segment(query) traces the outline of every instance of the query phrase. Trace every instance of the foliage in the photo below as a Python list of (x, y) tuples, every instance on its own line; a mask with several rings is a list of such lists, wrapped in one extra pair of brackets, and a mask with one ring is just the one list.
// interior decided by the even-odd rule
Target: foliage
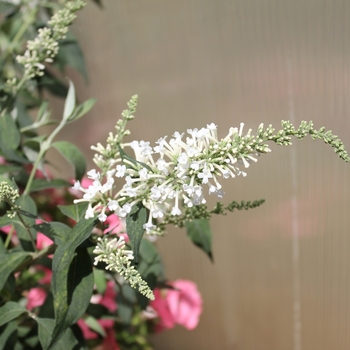
[[(125, 142), (129, 134), (127, 123), (135, 118), (137, 95), (132, 97), (116, 126), (115, 133), (110, 132), (105, 145), (99, 144), (93, 147), (96, 152), (94, 159), (97, 168), (86, 172), (85, 160), (80, 150), (70, 142), (54, 140), (65, 126), (86, 115), (94, 105), (94, 99), (78, 103), (73, 82), (66, 83), (61, 74), (68, 64), (87, 77), (82, 54), (76, 39), (67, 29), (85, 3), (81, 0), (52, 1), (9, 0), (0, 4), (2, 22), (0, 30), (0, 260), (0, 342), (5, 349), (81, 349), (89, 347), (133, 349), (151, 349), (148, 334), (179, 324), (191, 330), (197, 325), (202, 308), (202, 299), (193, 281), (167, 281), (159, 254), (154, 243), (157, 237), (163, 235), (170, 224), (187, 229), (188, 238), (213, 260), (212, 236), (209, 221), (212, 216), (260, 206), (265, 200), (233, 202), (226, 205), (219, 201), (211, 210), (206, 203), (206, 191), (223, 199), (222, 180), (246, 175), (246, 169), (256, 162), (258, 155), (270, 152), (268, 142), (290, 146), (292, 136), (301, 139), (308, 135), (329, 144), (343, 160), (350, 161), (343, 143), (329, 131), (323, 128), (316, 130), (311, 122), (304, 122), (296, 129), (290, 122), (282, 121), (282, 129), (276, 132), (272, 127), (259, 126), (255, 135), (243, 132), (244, 123), (238, 128), (231, 128), (225, 138), (218, 139), (217, 126), (212, 123), (200, 129), (187, 130), (188, 136), (176, 131), (168, 142), (166, 136), (159, 139), (155, 147), (144, 141)], [(75, 168), (75, 179), (52, 179), (45, 156), (50, 148), (54, 148)], [(66, 98), (62, 118), (58, 122), (50, 118), (49, 103), (44, 99), (45, 91)], [(49, 135), (39, 135), (38, 128), (52, 123), (56, 126)], [(125, 181), (123, 186), (117, 186), (116, 177)]]

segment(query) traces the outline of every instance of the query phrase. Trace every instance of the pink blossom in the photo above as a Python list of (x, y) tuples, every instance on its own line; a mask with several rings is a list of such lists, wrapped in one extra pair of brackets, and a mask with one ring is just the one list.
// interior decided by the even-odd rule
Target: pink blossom
[(110, 311), (115, 312), (117, 308), (116, 298), (116, 294), (114, 286), (114, 284), (111, 280), (107, 282), (107, 287), (103, 296), (99, 294), (95, 295), (93, 295), (91, 299), (91, 303), (103, 305), (105, 307)]
[(172, 328), (175, 324), (179, 324), (190, 330), (194, 329), (198, 324), (200, 315), (202, 311), (202, 299), (195, 283), (188, 280), (177, 280), (169, 284), (176, 289), (169, 289), (161, 291), (159, 289), (154, 291), (155, 299), (151, 304), (151, 305), (158, 314), (160, 321), (160, 330), (163, 328)]
[(37, 236), (36, 245), (39, 250), (41, 250), (53, 244), (53, 241), (45, 235), (39, 232), (38, 231)]
[(49, 284), (51, 283), (52, 275), (52, 270), (46, 267), (41, 265), (37, 265), (36, 268), (37, 270), (42, 271), (44, 272), (44, 276), (38, 281), (40, 284)]
[(26, 306), (28, 310), (31, 310), (36, 307), (40, 306), (44, 303), (47, 294), (45, 290), (41, 288), (32, 288), (28, 293), (26, 296), (27, 298), (27, 304)]

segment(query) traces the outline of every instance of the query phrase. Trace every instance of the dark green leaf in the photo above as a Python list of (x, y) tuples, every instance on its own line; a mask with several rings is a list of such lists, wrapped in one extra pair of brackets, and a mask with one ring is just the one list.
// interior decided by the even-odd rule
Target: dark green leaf
[(8, 349), (15, 349), (15, 346), (17, 342), (17, 325), (16, 321), (13, 321), (5, 325), (0, 328), (0, 341), (1, 349), (5, 350)]
[(65, 66), (70, 66), (74, 68), (84, 77), (85, 81), (88, 80), (85, 63), (83, 53), (80, 47), (78, 42), (72, 34), (68, 32), (67, 38), (60, 43), (60, 49), (58, 54), (56, 57), (56, 61), (59, 65), (62, 72)]
[(147, 220), (147, 210), (143, 205), (141, 201), (132, 207), (131, 212), (127, 215), (126, 219), (126, 223), (127, 233), (130, 239), (131, 246), (133, 251), (135, 263), (138, 263), (138, 257), (139, 253), (140, 245), (144, 232), (144, 227), (143, 227)]
[(142, 162), (138, 161), (135, 159), (127, 155), (124, 151), (120, 146), (121, 145), (117, 144), (118, 148), (122, 161), (125, 159), (132, 163), (136, 165), (138, 165), (138, 164), (142, 166), (148, 170), (152, 172), (152, 169), (146, 164)]
[(68, 94), (68, 89), (64, 82), (54, 76), (47, 70), (46, 70), (44, 75), (41, 77), (37, 78), (39, 82), (39, 87), (44, 88), (46, 88), (53, 94), (60, 97), (64, 97)]
[(28, 310), (25, 307), (15, 302), (11, 301), (10, 301), (3, 305), (0, 309), (0, 316), (1, 314), (0, 322), (0, 326), (1, 326), (15, 319), (20, 315), (26, 312), (27, 314)]
[(87, 250), (79, 248), (77, 251), (76, 255), (71, 263), (68, 275), (68, 297), (69, 307), (65, 323), (70, 325), (75, 323), (82, 317), (90, 302), (94, 285), (94, 280), (92, 262)]
[[(36, 318), (38, 325), (38, 329), (39, 339), (43, 349), (49, 349), (50, 339), (55, 326), (55, 320), (47, 318)], [(50, 350), (65, 350), (72, 349), (76, 350), (83, 349), (83, 347), (79, 345), (78, 341), (75, 337), (71, 329), (67, 328), (61, 338), (59, 342), (54, 346), (50, 347)]]
[(0, 254), (0, 262), (1, 260), (0, 269), (0, 290), (2, 289), (11, 273), (16, 270), (16, 269), (24, 260), (30, 256), (30, 254), (26, 252), (14, 252), (12, 253), (4, 254)]
[(86, 166), (84, 157), (80, 150), (74, 145), (66, 141), (59, 141), (52, 144), (52, 146), (58, 150), (62, 155), (75, 169), (75, 176), (76, 180), (81, 180), (84, 175), (86, 171)]
[[(153, 275), (157, 277), (163, 272), (160, 255), (154, 245), (149, 240), (143, 239), (141, 243), (139, 252), (140, 256), (140, 263), (138, 267), (138, 270), (142, 277), (147, 280), (148, 276)], [(151, 290), (154, 286), (150, 286)]]
[[(35, 223), (35, 219), (33, 217), (29, 218), (27, 214), (25, 217), (22, 217), (24, 224), (18, 220), (15, 224), (14, 223), (17, 235), (20, 240), (22, 248), (27, 251), (33, 251), (34, 249), (28, 231), (29, 230), (34, 240), (36, 237), (36, 231), (31, 228)], [(21, 208), (21, 210), (29, 213), (36, 217), (37, 211), (36, 205), (33, 199), (29, 195), (25, 195), (20, 197), (16, 200), (16, 204)], [(26, 224), (27, 228), (23, 226)]]
[(70, 234), (71, 236), (72, 229), (68, 226), (60, 222), (50, 222), (48, 223), (43, 223), (36, 225), (33, 226), (33, 228), (40, 232), (44, 234), (52, 240), (58, 245), (65, 241)]
[(23, 154), (16, 150), (9, 149), (6, 145), (7, 144), (1, 144), (0, 142), (0, 147), (4, 157), (5, 158), (9, 161), (12, 161), (23, 164), (27, 164), (30, 163), (23, 155)]
[(77, 222), (84, 218), (86, 210), (88, 206), (88, 202), (82, 202), (76, 204), (68, 205), (62, 206), (64, 205), (59, 205), (58, 207), (63, 214), (76, 221)]
[(202, 249), (209, 257), (212, 261), (213, 259), (211, 247), (212, 243), (212, 235), (208, 219), (195, 219), (191, 221), (186, 223), (187, 233), (189, 237), (195, 245)]
[[(73, 308), (71, 312), (69, 309), (73, 303), (71, 298), (74, 294), (74, 289), (75, 285), (67, 282), (67, 280), (76, 248), (90, 236), (92, 230), (96, 223), (96, 219), (92, 218), (88, 220), (82, 220), (73, 228), (71, 235), (69, 235), (63, 243), (58, 246), (54, 255), (52, 268), (53, 272), (52, 283), (52, 291), (54, 298), (54, 303), (56, 322), (51, 341), (51, 345), (56, 344), (66, 329), (70, 326), (77, 316), (74, 312)], [(84, 310), (80, 310), (80, 312), (84, 313), (85, 309)]]
[(20, 134), (17, 128), (16, 124), (10, 115), (7, 114), (1, 117), (0, 118), (0, 146), (2, 149), (4, 145), (6, 149), (15, 150), (16, 150), (20, 143), (20, 138), (21, 140)]
[(39, 178), (41, 179), (34, 179), (31, 186), (30, 191), (30, 192), (34, 192), (41, 191), (46, 189), (57, 188), (71, 187), (70, 183), (64, 180), (60, 179), (55, 179), (49, 180), (43, 179)]

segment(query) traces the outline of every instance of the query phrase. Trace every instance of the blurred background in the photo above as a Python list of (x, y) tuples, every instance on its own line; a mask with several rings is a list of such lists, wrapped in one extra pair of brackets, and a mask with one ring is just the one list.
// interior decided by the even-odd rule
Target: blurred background
[[(96, 97), (98, 102), (88, 116), (60, 136), (74, 142), (92, 159), (91, 145), (105, 141), (131, 96), (136, 93), (140, 97), (135, 121), (130, 124), (131, 139), (155, 141), (160, 137), (211, 123), (217, 124), (220, 138), (226, 136), (229, 127), (244, 122), (247, 127), (256, 130), (261, 121), (279, 128), (281, 119), (288, 119), (297, 124), (302, 120), (314, 120), (316, 128), (324, 125), (341, 138), (350, 151), (350, 2), (346, 0), (190, 0), (103, 0), (103, 9), (91, 3), (80, 13), (74, 29), (84, 51), (89, 77), (87, 85), (78, 75), (71, 72), (80, 100)], [(196, 281), (204, 299), (204, 311), (197, 329), (190, 332), (179, 327), (153, 338), (157, 349), (306, 350), (350, 349), (350, 232), (349, 165), (340, 160), (331, 149), (320, 141), (306, 140), (302, 142), (295, 140), (293, 147), (270, 146), (274, 152), (260, 157), (258, 162), (249, 168), (247, 177), (224, 182), (225, 202), (266, 198), (265, 205), (251, 211), (237, 212), (212, 220), (214, 264), (197, 248), (188, 241), (184, 230), (171, 229), (168, 235), (157, 242), (162, 254), (169, 279), (187, 278)]]

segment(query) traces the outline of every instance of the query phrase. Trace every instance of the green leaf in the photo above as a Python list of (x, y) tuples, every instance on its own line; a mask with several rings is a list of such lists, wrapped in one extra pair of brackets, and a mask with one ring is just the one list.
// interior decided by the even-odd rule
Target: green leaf
[(58, 207), (63, 214), (74, 220), (78, 222), (84, 218), (86, 210), (88, 206), (88, 202), (82, 202), (76, 204), (68, 205), (62, 206), (64, 205), (58, 205)]
[(88, 317), (84, 318), (85, 323), (94, 331), (99, 334), (103, 337), (106, 337), (106, 335), (105, 331), (98, 321), (94, 317), (90, 316), (86, 316)]
[(88, 80), (86, 68), (83, 53), (76, 38), (71, 33), (67, 33), (66, 39), (60, 42), (60, 49), (58, 54), (55, 60), (58, 64), (62, 73), (66, 65), (70, 66), (74, 68), (82, 75), (86, 82)]
[(135, 263), (138, 263), (138, 257), (139, 253), (140, 245), (144, 232), (144, 227), (143, 227), (147, 220), (147, 210), (143, 205), (141, 201), (132, 207), (131, 212), (127, 215), (126, 219), (126, 223), (127, 233), (130, 239), (131, 246), (133, 251)]
[[(41, 318), (37, 317), (36, 320), (38, 324), (38, 330), (39, 340), (41, 344), (43, 349), (49, 349), (50, 339), (55, 326), (55, 320), (48, 318)], [(73, 349), (75, 350), (84, 349), (79, 343), (75, 337), (71, 329), (67, 329), (62, 336), (59, 343), (58, 342), (55, 346), (51, 346), (50, 349), (55, 350), (64, 350)]]
[(42, 223), (37, 225), (33, 225), (33, 228), (40, 232), (44, 234), (52, 240), (58, 245), (61, 244), (71, 235), (72, 229), (68, 226), (60, 222), (51, 222), (47, 223)]
[(69, 269), (68, 278), (69, 291), (68, 297), (69, 307), (66, 319), (66, 324), (74, 324), (82, 317), (90, 302), (93, 290), (94, 284), (93, 265), (87, 249), (82, 249), (78, 249)]
[(0, 269), (0, 290), (2, 289), (11, 273), (16, 270), (16, 269), (24, 260), (30, 256), (30, 253), (26, 252), (11, 252), (13, 253), (4, 254), (0, 254), (0, 262), (1, 260)]
[(71, 187), (70, 183), (64, 180), (60, 179), (56, 179), (48, 180), (39, 178), (33, 180), (30, 190), (30, 192), (35, 192), (53, 188), (60, 188)]
[(1, 326), (15, 319), (20, 315), (24, 313), (28, 313), (28, 310), (23, 306), (15, 302), (11, 301), (10, 301), (3, 305), (0, 309), (0, 316), (1, 314), (0, 322), (0, 326)]
[(106, 289), (107, 285), (106, 277), (105, 276), (105, 272), (96, 268), (95, 267), (93, 271), (94, 273), (94, 279), (97, 291), (99, 294), (103, 295)]
[(0, 328), (0, 341), (1, 349), (5, 350), (8, 349), (15, 349), (15, 346), (17, 342), (17, 325), (16, 321), (13, 321), (9, 323)]
[(37, 212), (36, 205), (34, 201), (31, 197), (27, 195), (23, 195), (16, 200), (16, 204), (20, 207), (22, 211), (32, 215), (32, 217), (27, 217), (30, 215), (26, 215), (23, 217), (24, 224), (19, 221), (18, 220), (15, 224), (14, 223), (17, 235), (20, 240), (23, 250), (29, 251), (33, 251), (34, 249), (27, 230), (23, 225), (25, 224), (29, 229), (34, 240), (36, 237), (36, 231), (31, 228), (35, 223), (35, 219)]
[[(52, 267), (53, 272), (52, 283), (52, 291), (54, 298), (54, 304), (56, 323), (50, 344), (53, 345), (57, 343), (64, 332), (77, 318), (80, 313), (81, 313), (80, 317), (85, 311), (84, 307), (78, 311), (73, 305), (75, 302), (75, 290), (77, 287), (74, 281), (67, 281), (69, 273), (71, 270), (71, 264), (73, 260), (76, 248), (90, 236), (92, 230), (96, 223), (96, 219), (92, 218), (88, 220), (83, 220), (78, 223), (63, 243), (58, 246), (54, 255)], [(87, 306), (90, 299), (87, 295), (92, 293), (92, 289), (86, 288), (87, 292), (85, 296), (88, 300), (82, 301), (83, 305)], [(89, 264), (85, 261), (84, 265), (91, 265), (87, 267), (79, 266), (84, 272), (84, 278), (87, 278), (85, 267), (91, 269), (91, 277), (92, 273), (91, 260)]]
[(195, 219), (186, 223), (186, 227), (188, 236), (192, 241), (195, 245), (202, 249), (209, 257), (213, 262), (212, 249), (211, 251), (212, 239), (212, 235), (208, 219)]
[(12, 150), (16, 150), (20, 143), (20, 138), (21, 140), (20, 134), (17, 128), (16, 124), (10, 115), (7, 114), (1, 117), (0, 118), (0, 144), (1, 150), (5, 145), (5, 148)]
[(66, 97), (68, 91), (67, 87), (63, 81), (57, 78), (47, 70), (45, 70), (45, 74), (41, 77), (37, 77), (37, 79), (39, 83), (39, 88), (46, 88), (53, 94), (60, 97)]
[(12, 165), (0, 165), (0, 174), (10, 173), (17, 172), (21, 170), (21, 167), (20, 166)]
[[(153, 275), (157, 277), (163, 272), (160, 255), (154, 245), (149, 240), (143, 239), (141, 243), (139, 252), (140, 256), (140, 263), (138, 267), (138, 270), (142, 277), (148, 282), (148, 276)], [(152, 290), (154, 286), (150, 285), (150, 287)]]
[(86, 171), (86, 165), (84, 157), (80, 150), (74, 145), (66, 141), (59, 141), (52, 144), (52, 146), (58, 150), (61, 154), (75, 169), (75, 177), (77, 180), (81, 180), (84, 175)]
[(69, 82), (69, 87), (67, 96), (65, 102), (63, 116), (63, 120), (66, 121), (67, 121), (72, 114), (75, 108), (76, 102), (75, 92), (75, 88), (73, 83), (70, 79)]
[(68, 120), (70, 122), (76, 121), (77, 120), (86, 114), (91, 110), (94, 105), (96, 101), (96, 99), (90, 99), (88, 100), (76, 107), (74, 111)]
[(153, 172), (151, 168), (146, 164), (142, 162), (138, 161), (135, 159), (126, 154), (124, 150), (123, 150), (119, 144), (117, 144), (118, 148), (122, 161), (125, 159), (132, 163), (136, 165), (138, 165), (138, 164), (142, 166), (148, 170), (152, 172)]

